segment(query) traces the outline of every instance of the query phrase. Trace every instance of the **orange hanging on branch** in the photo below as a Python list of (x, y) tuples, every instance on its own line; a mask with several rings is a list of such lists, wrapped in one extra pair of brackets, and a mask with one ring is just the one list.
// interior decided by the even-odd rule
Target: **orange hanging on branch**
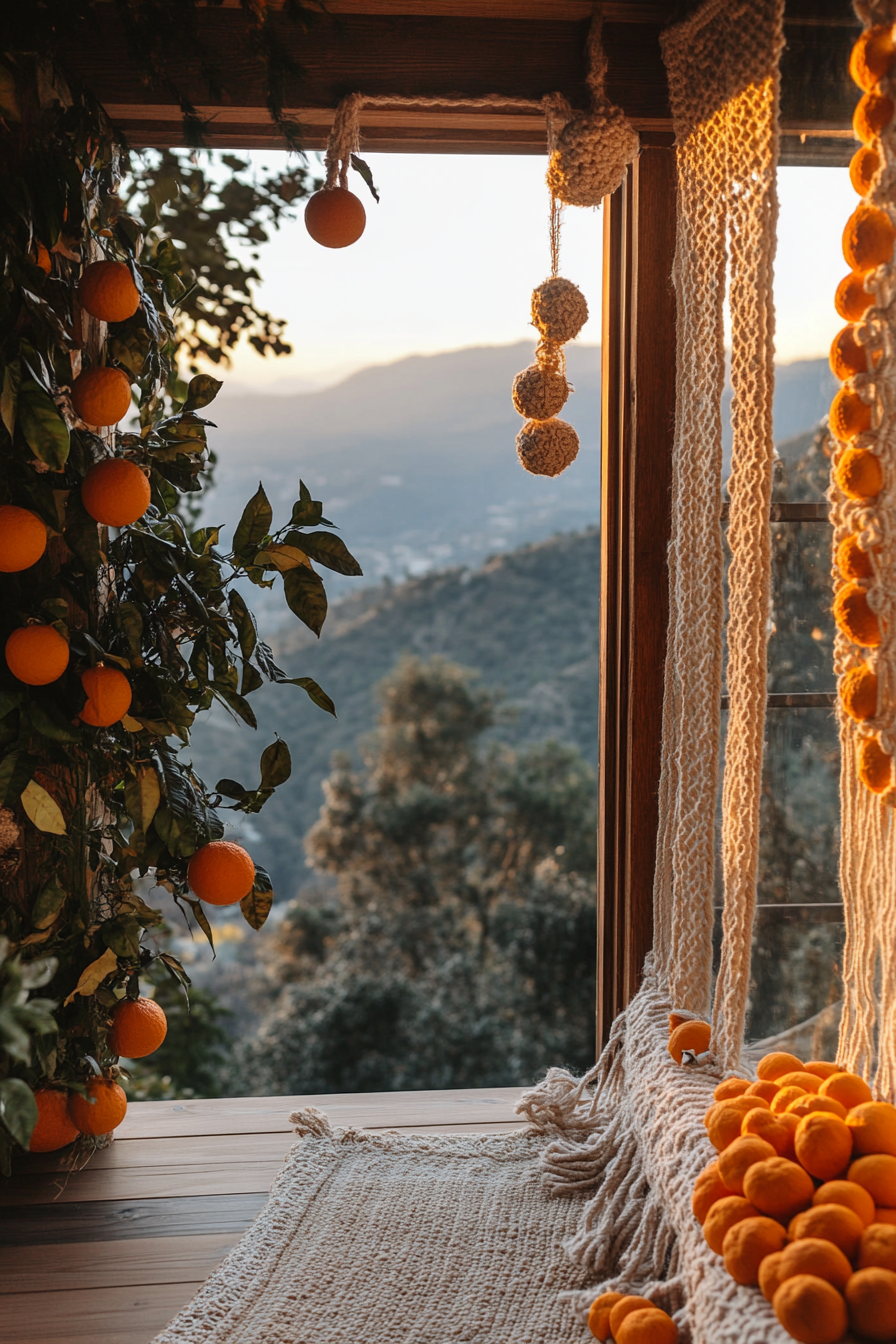
[(47, 685), (59, 679), (67, 668), (70, 656), (68, 643), (56, 629), (47, 625), (31, 625), (15, 629), (7, 639), (5, 647), (6, 662), (12, 675), (25, 684), (35, 686)]
[(32, 511), (13, 505), (2, 505), (0, 509), (0, 572), (8, 573), (19, 572), (29, 568), (39, 560), (45, 552), (47, 543), (47, 528), (43, 521)]
[(123, 999), (114, 1010), (112, 1027), (109, 1036), (109, 1046), (114, 1054), (130, 1059), (142, 1058), (155, 1052), (164, 1041), (167, 1033), (167, 1018), (161, 1006), (151, 999), (141, 996), (135, 1000)]
[(82, 721), (93, 727), (108, 727), (120, 721), (131, 705), (132, 693), (130, 684), (126, 676), (117, 669), (98, 664), (85, 670), (81, 676), (82, 687), (89, 698), (79, 714)]
[(223, 840), (213, 840), (198, 850), (189, 861), (188, 879), (191, 889), (199, 899), (209, 904), (223, 906), (237, 903), (246, 897), (252, 889), (255, 881), (255, 866), (249, 854), (240, 846), (232, 842)]
[(90, 263), (83, 271), (79, 284), (79, 296), (82, 307), (93, 316), (108, 323), (116, 323), (126, 320), (135, 313), (140, 301), (139, 292), (127, 265), (115, 261), (104, 260)]
[(71, 400), (75, 411), (85, 423), (97, 428), (106, 428), (116, 425), (127, 413), (131, 406), (130, 384), (126, 374), (120, 369), (101, 366), (96, 366), (87, 369), (76, 378), (72, 386)]
[(135, 462), (125, 458), (110, 458), (97, 463), (90, 469), (81, 485), (81, 498), (86, 511), (98, 522), (105, 525), (120, 527), (133, 524), (144, 514), (151, 501), (151, 489), (147, 477)]

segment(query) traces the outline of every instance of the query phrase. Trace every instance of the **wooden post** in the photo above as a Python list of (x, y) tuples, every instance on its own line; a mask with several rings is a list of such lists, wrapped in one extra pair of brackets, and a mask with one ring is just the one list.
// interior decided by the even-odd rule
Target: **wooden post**
[(601, 606), (598, 893), (597, 1045), (605, 1044), (612, 1020), (636, 991), (653, 933), (652, 896), (657, 824), (664, 665), (668, 603), (666, 562), (670, 522), (671, 457), (675, 401), (675, 303), (670, 279), (675, 243), (675, 161), (672, 147), (645, 147), (617, 192), (605, 201), (602, 337)]

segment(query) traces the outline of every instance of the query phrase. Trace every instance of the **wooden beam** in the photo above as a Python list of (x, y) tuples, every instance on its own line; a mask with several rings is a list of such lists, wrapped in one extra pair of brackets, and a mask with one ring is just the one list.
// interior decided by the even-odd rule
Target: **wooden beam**
[(653, 936), (652, 895), (657, 819), (667, 607), (667, 565), (672, 440), (675, 400), (675, 304), (670, 280), (675, 238), (675, 162), (672, 148), (646, 148), (618, 192), (605, 203), (601, 521), (602, 537), (600, 688), (600, 749), (597, 1038), (605, 1044), (612, 1020), (635, 993)]

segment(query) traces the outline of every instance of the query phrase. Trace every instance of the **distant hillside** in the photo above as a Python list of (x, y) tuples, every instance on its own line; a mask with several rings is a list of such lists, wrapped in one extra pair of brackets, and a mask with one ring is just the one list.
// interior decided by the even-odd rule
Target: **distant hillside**
[[(521, 422), (509, 399), (513, 375), (532, 361), (532, 342), (508, 346), (473, 348), (431, 356), (416, 356), (359, 371), (335, 387), (300, 395), (255, 397), (224, 392), (211, 411), (220, 428), (211, 435), (219, 460), (217, 483), (206, 508), (208, 521), (234, 526), (241, 508), (262, 477), (280, 522), (295, 494), (300, 473), (324, 503), (365, 570), (365, 583), (416, 576), (460, 564), (475, 568), (491, 555), (557, 534), (595, 525), (599, 520), (600, 348), (572, 344), (568, 349), (568, 374), (575, 389), (563, 414), (578, 430), (583, 444), (577, 461), (556, 480), (527, 476), (518, 463), (513, 442)], [(826, 413), (835, 386), (825, 360), (809, 360), (778, 367), (775, 403), (776, 438), (785, 439), (813, 425)], [(252, 590), (253, 603), (270, 626), (281, 620), (279, 604)], [(328, 583), (333, 596), (357, 590), (358, 581), (332, 577)]]
[(405, 649), (424, 657), (439, 653), (479, 671), (486, 687), (506, 690), (506, 705), (516, 716), (504, 724), (499, 735), (510, 741), (538, 741), (552, 737), (577, 745), (592, 763), (596, 763), (599, 539), (594, 529), (578, 535), (560, 537), (495, 558), (479, 571), (453, 570), (398, 585), (381, 583), (335, 605), (319, 644), (300, 630), (279, 640), (276, 650), (279, 662), (293, 675), (312, 675), (333, 695), (340, 716), (337, 722), (313, 707), (301, 691), (288, 687), (267, 688), (252, 697), (260, 723), (258, 735), (234, 724), (217, 706), (197, 727), (190, 754), (210, 784), (225, 774), (249, 786), (257, 783), (258, 757), (277, 732), (291, 745), (294, 776), (242, 833), (251, 850), (272, 872), (276, 891), (290, 897), (306, 875), (301, 843), (322, 802), (321, 785), (334, 750), (355, 751), (357, 738), (375, 725), (375, 687)]

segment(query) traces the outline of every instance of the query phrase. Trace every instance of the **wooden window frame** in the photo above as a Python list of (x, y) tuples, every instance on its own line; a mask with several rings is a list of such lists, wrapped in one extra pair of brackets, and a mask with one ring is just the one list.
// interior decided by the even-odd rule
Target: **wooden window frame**
[(639, 987), (644, 960), (653, 941), (653, 881), (657, 824), (668, 596), (667, 554), (670, 531), (670, 489), (675, 406), (675, 302), (671, 280), (675, 240), (676, 169), (671, 137), (656, 137), (629, 169), (621, 187), (604, 202), (602, 326), (601, 563), (598, 854), (597, 893), (598, 917), (596, 1035), (598, 1050), (608, 1039), (610, 1024)]

